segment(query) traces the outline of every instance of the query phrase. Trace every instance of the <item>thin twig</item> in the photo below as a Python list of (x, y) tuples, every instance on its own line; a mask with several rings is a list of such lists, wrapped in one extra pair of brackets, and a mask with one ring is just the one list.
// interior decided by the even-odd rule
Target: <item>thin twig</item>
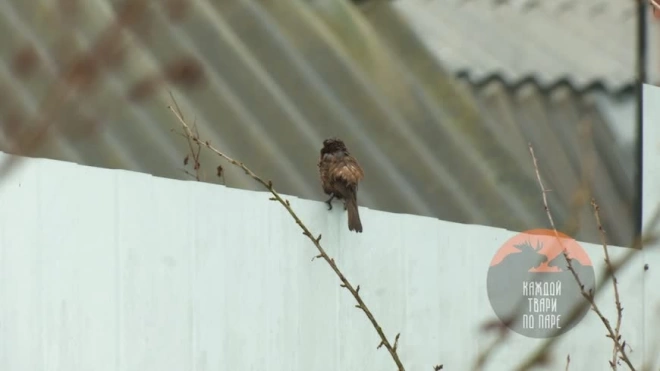
[(569, 370), (570, 360), (570, 354), (568, 354), (566, 358), (566, 364), (565, 371), (568, 371)]
[(190, 173), (190, 172), (185, 169), (181, 169), (182, 172), (194, 179), (197, 179), (198, 180), (195, 174)]
[(531, 154), (538, 182), (540, 186), (542, 194), (543, 202), (544, 207), (548, 218), (551, 225), (556, 234), (557, 238), (559, 238), (557, 232), (555, 225), (554, 220), (550, 211), (548, 204), (546, 193), (549, 192), (544, 186), (541, 179), (536, 157), (535, 156), (533, 148), (531, 144), (532, 143), (528, 143), (529, 150)]
[[(607, 269), (612, 270), (612, 264), (609, 255), (606, 238), (606, 233), (602, 225), (600, 217), (599, 208), (595, 200), (592, 197), (591, 203), (598, 228), (604, 253)], [(614, 336), (618, 341), (620, 338), (620, 331), (622, 319), (622, 313), (623, 309), (621, 304), (618, 286), (618, 281), (613, 271), (612, 273), (612, 280), (615, 299), (615, 303), (617, 314), (617, 319), (614, 331)], [(613, 370), (617, 369), (618, 360), (617, 353), (617, 349), (615, 344), (613, 351), (613, 355), (611, 363)]]
[[(612, 271), (606, 270), (601, 271), (601, 275), (596, 278), (596, 282), (600, 282), (603, 284), (597, 286), (593, 295), (598, 295), (605, 287), (605, 285), (612, 276), (612, 272), (618, 272), (624, 267), (631, 263), (636, 255), (643, 246), (649, 246), (658, 242), (658, 235), (651, 230), (660, 223), (660, 204), (656, 209), (648, 224), (645, 235), (636, 237), (632, 244), (627, 250), (624, 256), (618, 260), (612, 263), (613, 268)], [(559, 340), (561, 337), (556, 336), (548, 338), (533, 352), (523, 360), (515, 370), (520, 371), (526, 371), (543, 362), (547, 358), (547, 354)], [(580, 312), (591, 305), (585, 300), (581, 305), (574, 309), (574, 313)], [(571, 323), (570, 316), (568, 322)]]
[[(547, 357), (547, 353), (558, 341), (561, 337), (555, 336), (547, 339), (533, 352), (523, 360), (515, 370), (520, 371), (525, 371), (543, 362)], [(642, 246), (647, 246), (655, 243), (659, 240), (656, 235), (647, 233), (647, 235), (636, 238), (632, 245), (627, 250), (624, 256), (617, 261), (613, 263), (613, 272), (617, 272), (630, 263), (639, 251)], [(600, 276), (596, 278), (596, 282), (601, 282), (602, 284), (597, 286), (594, 295), (596, 295), (604, 289), (605, 285), (611, 277), (611, 272), (607, 270), (603, 270)], [(650, 225), (657, 225), (660, 221), (660, 207), (658, 207)], [(586, 307), (590, 307), (590, 303), (586, 301), (581, 305), (573, 310), (576, 313), (582, 310)], [(573, 322), (569, 319), (569, 323)]]
[[(193, 168), (195, 171), (195, 175), (193, 176), (197, 181), (201, 181), (199, 174), (200, 167), (199, 159), (199, 155), (201, 152), (201, 146), (199, 143), (195, 143), (187, 133), (182, 134), (186, 139), (190, 152), (186, 156), (184, 162), (186, 166), (191, 155), (192, 156), (193, 162)], [(178, 104), (174, 98), (172, 93), (170, 91), (170, 96), (172, 99), (176, 111), (181, 118), (181, 120), (185, 121), (184, 115)], [(193, 120), (193, 127), (195, 133), (198, 134), (196, 131), (196, 117), (194, 122)], [(198, 145), (197, 146), (197, 152), (195, 149), (194, 144)]]
[[(567, 235), (573, 235), (579, 228), (581, 223), (578, 211), (588, 203), (588, 197), (585, 196), (589, 189), (589, 180), (591, 176), (589, 169), (593, 169), (593, 156), (585, 156), (580, 157), (582, 158), (581, 168), (583, 169), (578, 186), (572, 196), (571, 209), (573, 212), (570, 214), (578, 216), (565, 227), (571, 232)], [(500, 330), (497, 337), (477, 356), (473, 367), (473, 371), (481, 370), (495, 351), (506, 343), (509, 332)], [(580, 148), (588, 148), (590, 141), (589, 135), (592, 128), (592, 121), (586, 116), (580, 123)], [(574, 311), (568, 318), (569, 325), (580, 318), (580, 314), (584, 309), (581, 305), (579, 310)], [(526, 310), (526, 301), (521, 300), (517, 307), (517, 314), (512, 315), (512, 319)], [(550, 189), (543, 193), (544, 199), (546, 193), (550, 192)], [(494, 327), (487, 324), (489, 330)], [(505, 324), (499, 327), (506, 329)], [(501, 320), (497, 321), (501, 324)]]
[[(556, 228), (548, 204), (546, 195), (547, 191), (543, 184), (540, 174), (539, 169), (532, 145), (529, 142), (529, 150), (532, 157), (537, 178), (542, 194), (543, 202), (550, 224), (561, 247), (563, 255), (567, 263), (567, 267), (575, 279), (580, 289), (582, 295), (589, 303), (593, 311), (598, 315), (608, 332), (608, 336), (612, 339), (616, 351), (621, 355), (620, 359), (624, 361), (631, 370), (635, 370), (625, 350), (625, 340), (622, 344), (619, 337), (612, 328), (608, 319), (606, 319), (595, 302), (595, 298), (593, 288), (587, 292), (584, 288), (584, 285), (577, 274), (568, 255), (567, 249), (565, 248)], [(607, 268), (613, 273), (611, 262)], [(617, 280), (614, 278), (615, 286)], [(606, 259), (609, 261), (609, 257)]]
[(654, 9), (660, 11), (660, 2), (657, 0), (649, 0), (650, 3)]
[[(319, 252), (319, 256), (325, 260), (342, 282), (341, 287), (345, 287), (352, 295), (355, 299), (357, 303), (356, 307), (363, 311), (378, 334), (381, 340), (381, 344), (387, 349), (390, 355), (397, 366), (399, 371), (406, 371), (397, 353), (396, 348), (397, 340), (393, 346), (388, 340), (381, 327), (361, 297), (358, 291), (352, 285), (340, 270), (334, 260), (326, 252), (320, 244), (321, 236), (315, 237), (293, 210), (288, 200), (282, 198), (280, 194), (275, 190), (271, 181), (265, 181), (253, 172), (244, 164), (226, 155), (214, 147), (207, 141), (202, 141), (198, 136), (194, 134), (189, 126), (177, 110), (173, 109), (172, 106), (167, 106), (177, 118), (184, 129), (187, 136), (194, 142), (208, 149), (233, 165), (241, 168), (246, 174), (265, 187), (272, 195), (271, 199), (280, 203), (288, 212), (302, 230), (304, 235), (310, 239)], [(395, 337), (398, 340), (399, 334)]]
[[(194, 159), (194, 165), (195, 173), (197, 174), (197, 178), (198, 182), (200, 180), (200, 176), (199, 174), (201, 170), (200, 157), (202, 148), (198, 141), (197, 146), (197, 151), (192, 151), (192, 152)], [(197, 138), (199, 135), (197, 123), (197, 117), (195, 117), (193, 123), (193, 130)], [(170, 95), (172, 96), (172, 94), (170, 91)], [(179, 112), (181, 113), (180, 109)]]

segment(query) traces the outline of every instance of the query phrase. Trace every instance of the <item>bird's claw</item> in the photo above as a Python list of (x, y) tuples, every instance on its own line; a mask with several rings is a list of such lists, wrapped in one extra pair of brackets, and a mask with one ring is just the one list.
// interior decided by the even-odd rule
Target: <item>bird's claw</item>
[(328, 210), (332, 210), (333, 206), (332, 208), (332, 201), (335, 197), (333, 193), (329, 199), (324, 202), (328, 205)]

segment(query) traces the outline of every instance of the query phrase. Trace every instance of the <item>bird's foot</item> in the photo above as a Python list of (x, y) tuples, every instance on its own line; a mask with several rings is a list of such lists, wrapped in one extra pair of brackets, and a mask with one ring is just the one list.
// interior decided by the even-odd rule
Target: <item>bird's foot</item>
[(333, 206), (332, 208), (332, 200), (333, 200), (335, 196), (333, 194), (329, 199), (324, 202), (328, 205), (328, 210), (332, 210)]

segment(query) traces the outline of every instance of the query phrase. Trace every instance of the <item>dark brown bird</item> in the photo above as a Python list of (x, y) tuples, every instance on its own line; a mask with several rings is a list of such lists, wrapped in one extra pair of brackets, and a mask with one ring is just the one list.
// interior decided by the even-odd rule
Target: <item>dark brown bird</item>
[(324, 192), (331, 196), (326, 202), (330, 211), (332, 207), (331, 201), (336, 198), (344, 201), (344, 207), (348, 214), (348, 226), (350, 231), (362, 232), (362, 227), (359, 215), (357, 201), (357, 194), (358, 184), (364, 177), (364, 172), (355, 158), (351, 156), (347, 148), (342, 140), (335, 138), (330, 138), (323, 141), (323, 147), (320, 152), (320, 159), (318, 163), (319, 170), (322, 187)]

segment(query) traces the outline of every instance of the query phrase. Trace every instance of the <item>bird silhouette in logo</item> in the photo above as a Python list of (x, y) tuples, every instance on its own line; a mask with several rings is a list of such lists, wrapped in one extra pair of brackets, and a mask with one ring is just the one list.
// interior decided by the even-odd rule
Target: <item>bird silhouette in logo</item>
[(332, 209), (332, 200), (336, 198), (344, 201), (344, 207), (348, 214), (348, 224), (349, 230), (361, 233), (363, 230), (358, 210), (357, 199), (357, 194), (358, 184), (364, 177), (364, 173), (358, 162), (349, 152), (346, 146), (342, 140), (335, 138), (331, 138), (323, 141), (323, 146), (320, 152), (320, 157), (318, 165), (321, 183), (324, 193), (331, 196), (326, 202), (328, 205), (328, 211)]

